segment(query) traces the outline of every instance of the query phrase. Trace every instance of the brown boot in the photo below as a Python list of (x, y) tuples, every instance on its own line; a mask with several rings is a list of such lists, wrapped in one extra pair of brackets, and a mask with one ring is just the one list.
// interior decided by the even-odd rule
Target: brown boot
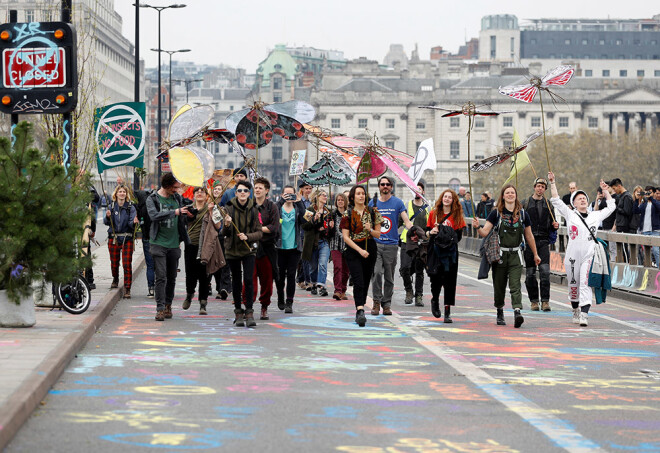
[(388, 306), (383, 306), (383, 315), (390, 316), (388, 315), (392, 315), (392, 311), (391, 310), (390, 305), (386, 305)]
[(234, 323), (236, 327), (245, 327), (244, 314), (244, 313), (243, 309), (234, 309), (235, 317)]
[(254, 310), (252, 309), (248, 309), (250, 310), (245, 310), (245, 315), (246, 323), (247, 327), (254, 327), (257, 325), (254, 319)]
[(164, 311), (163, 310), (159, 310), (156, 315), (155, 318), (156, 321), (164, 321), (165, 319), (164, 315)]
[(200, 306), (199, 315), (207, 315), (206, 307), (207, 305), (207, 300), (200, 300)]
[(164, 316), (166, 319), (171, 319), (173, 316), (171, 306), (171, 304), (165, 305)]
[(542, 301), (541, 307), (542, 311), (547, 312), (551, 311), (550, 304), (549, 306), (549, 301)]
[(539, 303), (537, 302), (531, 302), (531, 311), (539, 311)]
[(372, 313), (370, 314), (375, 316), (380, 314), (380, 303), (375, 301), (374, 300), (373, 305), (371, 312)]
[(125, 289), (125, 291), (123, 297), (123, 298), (127, 299), (131, 299), (131, 296), (130, 289)]
[(110, 288), (118, 288), (118, 277), (114, 277), (112, 282)]
[(193, 296), (194, 296), (194, 293), (187, 293), (186, 297), (183, 302), (182, 307), (183, 310), (187, 310), (190, 308)]

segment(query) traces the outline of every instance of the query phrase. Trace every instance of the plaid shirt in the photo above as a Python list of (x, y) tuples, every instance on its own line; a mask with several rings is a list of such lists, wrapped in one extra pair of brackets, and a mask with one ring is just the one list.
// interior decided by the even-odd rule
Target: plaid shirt
[(330, 233), (329, 241), (330, 245), (330, 250), (337, 250), (343, 252), (346, 248), (342, 233), (340, 226), (340, 223), (343, 216), (338, 210), (334, 210), (332, 216), (333, 221), (334, 219), (334, 226)]

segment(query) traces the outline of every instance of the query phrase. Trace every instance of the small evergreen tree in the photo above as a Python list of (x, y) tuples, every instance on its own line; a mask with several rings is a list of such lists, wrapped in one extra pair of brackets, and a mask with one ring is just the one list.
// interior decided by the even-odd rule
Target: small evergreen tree
[(32, 292), (32, 281), (42, 282), (40, 290), (45, 291), (44, 281), (57, 282), (68, 281), (89, 264), (91, 258), (82, 256), (78, 251), (82, 249), (83, 226), (90, 212), (88, 207), (91, 199), (88, 176), (78, 174), (78, 170), (74, 165), (67, 170), (53, 157), (59, 153), (60, 143), (54, 139), (48, 139), (45, 152), (33, 147), (33, 125), (27, 122), (21, 122), (14, 129), (14, 143), (5, 137), (0, 137), (0, 289), (6, 289), (10, 299), (17, 303)]

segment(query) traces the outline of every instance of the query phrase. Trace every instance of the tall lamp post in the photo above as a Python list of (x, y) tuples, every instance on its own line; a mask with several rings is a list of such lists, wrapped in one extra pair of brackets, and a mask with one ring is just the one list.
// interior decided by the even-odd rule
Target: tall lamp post
[(172, 114), (172, 55), (175, 53), (179, 53), (190, 52), (190, 49), (182, 49), (170, 51), (161, 49), (151, 49), (152, 51), (159, 52), (164, 52), (169, 54), (169, 97), (168, 95), (169, 100), (168, 121), (171, 122)]
[[(161, 88), (161, 51), (160, 53), (161, 45), (161, 12), (166, 9), (175, 8), (182, 8), (186, 6), (185, 4), (176, 4), (165, 6), (155, 6), (147, 4), (139, 4), (139, 7), (144, 8), (150, 8), (156, 10), (158, 13), (158, 50), (159, 48), (158, 57), (158, 105), (157, 120), (158, 124), (157, 135), (157, 149), (160, 151), (162, 131), (162, 121)], [(160, 180), (161, 170), (161, 166), (159, 165), (158, 175)]]
[(174, 81), (178, 82), (182, 82), (185, 83), (186, 87), (186, 103), (188, 103), (188, 98), (189, 88), (192, 83), (199, 82), (203, 81), (203, 79), (175, 79)]

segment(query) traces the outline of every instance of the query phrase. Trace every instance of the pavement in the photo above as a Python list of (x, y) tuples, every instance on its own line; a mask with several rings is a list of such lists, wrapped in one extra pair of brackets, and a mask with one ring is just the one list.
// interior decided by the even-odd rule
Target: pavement
[[(36, 325), (30, 328), (0, 328), (0, 421), (0, 451), (6, 446), (33, 412), (40, 404), (70, 362), (85, 345), (103, 323), (123, 296), (123, 272), (120, 266), (120, 288), (110, 289), (112, 279), (107, 244), (103, 243), (91, 251), (95, 257), (94, 270), (96, 289), (92, 291), (92, 301), (89, 309), (81, 315), (73, 315), (59, 309), (36, 307)], [(144, 265), (144, 259), (141, 242), (138, 241), (133, 257), (133, 275), (134, 281)]]

